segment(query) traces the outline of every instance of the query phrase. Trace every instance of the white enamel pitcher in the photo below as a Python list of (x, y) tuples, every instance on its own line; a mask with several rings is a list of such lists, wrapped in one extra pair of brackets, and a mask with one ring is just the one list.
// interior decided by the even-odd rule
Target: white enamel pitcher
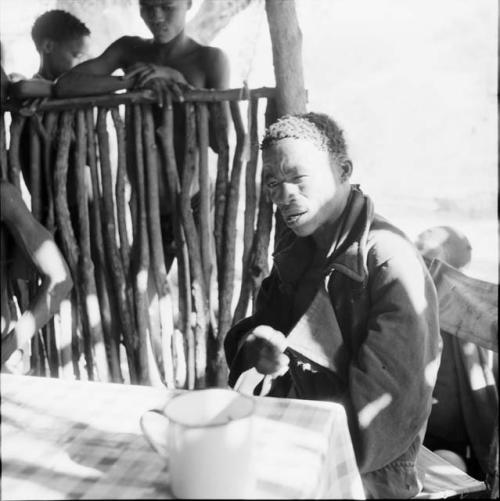
[(211, 388), (180, 393), (170, 399), (161, 410), (147, 411), (141, 418), (140, 422), (143, 433), (151, 445), (168, 463), (171, 490), (177, 498), (251, 498), (254, 492), (255, 474), (253, 443), (253, 424), (252, 419), (255, 403), (252, 398), (229, 389)]

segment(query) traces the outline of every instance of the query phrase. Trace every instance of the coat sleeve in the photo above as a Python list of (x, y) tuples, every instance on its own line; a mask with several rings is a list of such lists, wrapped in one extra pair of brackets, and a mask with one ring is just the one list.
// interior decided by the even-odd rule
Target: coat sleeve
[(268, 325), (285, 333), (286, 325), (289, 321), (289, 310), (291, 302), (287, 300), (275, 269), (273, 268), (270, 274), (262, 283), (257, 295), (254, 314), (240, 321), (229, 330), (224, 340), (224, 347), (226, 359), (229, 369), (229, 375), (228, 384), (233, 387), (241, 373), (251, 367), (245, 365), (240, 349), (246, 335), (259, 325)]
[(392, 234), (381, 239), (371, 248), (368, 258), (369, 275), (368, 284), (370, 302), (366, 336), (349, 368), (350, 417), (354, 420), (359, 435), (356, 439), (358, 462), (361, 473), (374, 471), (395, 460), (406, 451), (425, 426), (431, 409), (432, 393), (440, 361), (441, 343), (439, 332), (437, 298), (433, 282), (423, 262), (411, 244), (402, 237)]

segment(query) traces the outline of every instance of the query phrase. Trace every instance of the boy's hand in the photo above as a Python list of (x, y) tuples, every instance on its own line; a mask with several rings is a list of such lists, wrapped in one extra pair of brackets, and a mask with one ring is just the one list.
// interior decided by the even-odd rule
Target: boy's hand
[(138, 87), (152, 87), (159, 91), (159, 87), (168, 88), (180, 100), (182, 100), (184, 91), (192, 87), (190, 86), (182, 73), (170, 67), (157, 65), (150, 63), (136, 63), (130, 67), (123, 78), (135, 78), (135, 85)]
[(283, 353), (287, 346), (286, 337), (280, 332), (266, 325), (260, 325), (253, 330), (247, 337), (242, 348), (242, 353), (247, 363), (256, 368), (259, 373), (276, 377), (282, 375), (288, 370), (289, 360), (288, 356)]
[(21, 108), (19, 109), (19, 113), (24, 116), (28, 117), (34, 115), (41, 104), (45, 103), (49, 99), (46, 97), (41, 98), (27, 99), (21, 102)]

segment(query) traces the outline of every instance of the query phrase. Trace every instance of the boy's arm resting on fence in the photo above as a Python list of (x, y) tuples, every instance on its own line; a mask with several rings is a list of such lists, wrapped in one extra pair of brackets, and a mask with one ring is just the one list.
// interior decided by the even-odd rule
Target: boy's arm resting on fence
[(53, 93), (53, 82), (45, 79), (34, 78), (32, 79), (19, 80), (10, 84), (9, 95), (18, 100), (37, 98), (52, 97)]
[(99, 57), (81, 63), (59, 77), (56, 81), (54, 87), (54, 97), (59, 98), (105, 94), (120, 90), (129, 89), (134, 86), (134, 79), (127, 78), (120, 76), (112, 76), (112, 73), (123, 66), (126, 55), (126, 37), (123, 37), (112, 43)]
[(2, 354), (1, 359), (2, 365), (16, 349), (20, 348), (30, 340), (40, 328), (44, 326), (58, 309), (62, 301), (68, 296), (73, 284), (67, 264), (48, 230), (35, 220), (29, 211), (23, 200), (20, 192), (12, 184), (5, 182), (0, 182), (1, 221), (8, 229), (15, 243), (29, 259), (41, 275), (41, 283), (28, 308), (19, 319), (12, 330), (2, 341)]

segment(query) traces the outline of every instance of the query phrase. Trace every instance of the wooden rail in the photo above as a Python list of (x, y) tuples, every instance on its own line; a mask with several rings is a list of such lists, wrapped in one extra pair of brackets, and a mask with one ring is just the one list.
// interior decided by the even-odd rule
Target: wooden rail
[[(270, 235), (272, 227), (272, 207), (261, 190), (259, 160), (259, 100), (267, 101), (266, 124), (274, 111), (275, 89), (194, 90), (186, 93), (182, 102), (167, 94), (160, 109), (155, 92), (147, 90), (101, 96), (46, 100), (26, 118), (26, 110), (11, 102), (1, 110), (1, 174), (20, 188), (22, 176), (29, 176), (32, 214), (52, 232), (68, 263), (74, 283), (70, 320), (54, 321), (32, 341), (33, 369), (36, 374), (66, 375), (93, 380), (150, 384), (162, 381), (166, 386), (192, 388), (226, 384), (227, 372), (223, 350), (223, 338), (235, 320), (246, 315), (268, 265)], [(248, 113), (242, 113), (241, 101), (248, 101)], [(29, 149), (28, 166), (22, 152)], [(176, 267), (171, 269), (174, 252)]]

